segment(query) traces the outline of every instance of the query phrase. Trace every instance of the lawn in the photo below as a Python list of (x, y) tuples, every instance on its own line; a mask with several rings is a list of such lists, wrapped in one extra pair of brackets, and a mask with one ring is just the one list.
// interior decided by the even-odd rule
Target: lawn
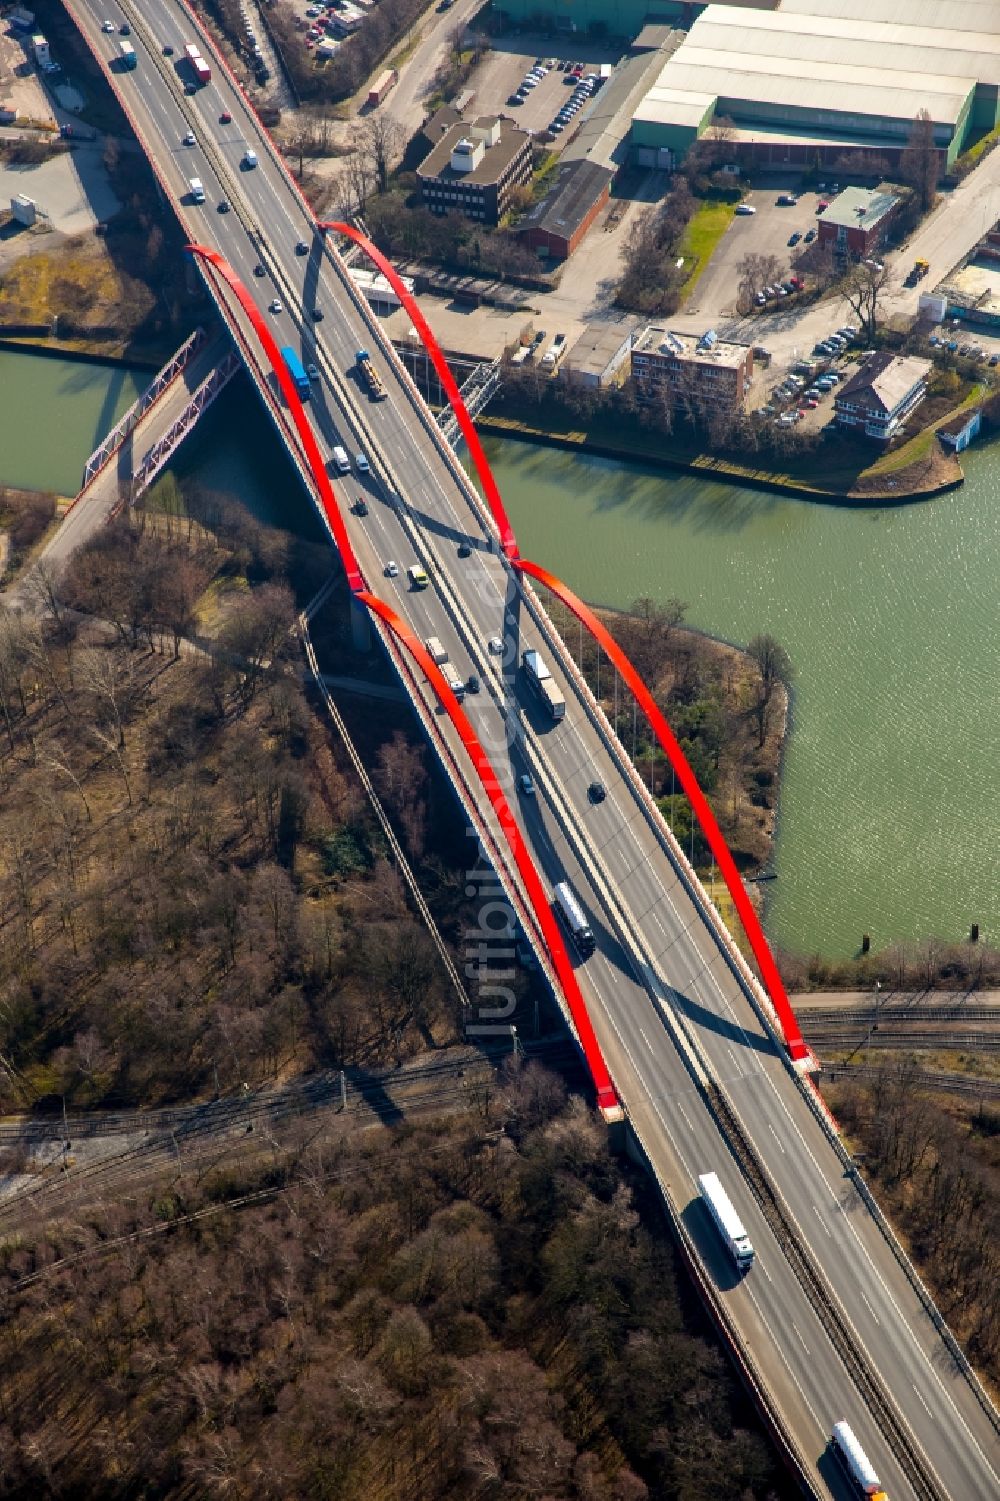
[(687, 296), (692, 290), (714, 251), (719, 241), (731, 222), (734, 214), (735, 204), (726, 202), (704, 201), (700, 205), (684, 232), (678, 254), (684, 258), (685, 269), (691, 259), (693, 264), (685, 279), (681, 296)]

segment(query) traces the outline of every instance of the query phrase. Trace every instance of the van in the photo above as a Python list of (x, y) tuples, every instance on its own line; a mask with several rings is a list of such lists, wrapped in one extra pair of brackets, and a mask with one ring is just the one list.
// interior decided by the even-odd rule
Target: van
[(258, 164), (258, 160), (256, 152), (249, 148), (245, 152), (243, 158), (243, 166), (248, 169), (256, 168)]
[(196, 177), (189, 179), (189, 187), (192, 200), (196, 203), (204, 203), (206, 197), (204, 187), (200, 179)]
[(349, 473), (351, 469), (350, 461), (346, 451), (342, 446), (339, 445), (334, 447), (332, 454), (332, 461), (339, 473), (344, 474)]
[(448, 661), (448, 654), (437, 636), (432, 636), (425, 641), (425, 648), (432, 659), (439, 667)]

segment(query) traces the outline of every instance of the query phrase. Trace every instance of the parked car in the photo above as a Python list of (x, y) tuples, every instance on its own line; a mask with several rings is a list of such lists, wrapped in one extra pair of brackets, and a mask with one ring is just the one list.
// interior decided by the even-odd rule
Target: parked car
[(816, 239), (817, 233), (815, 229), (811, 228), (804, 234), (804, 243), (811, 243)]
[(737, 204), (734, 211), (737, 216), (747, 216), (756, 214), (756, 209), (754, 206), (744, 202)]
[(795, 231), (791, 234), (787, 242), (789, 246), (794, 246), (798, 244), (802, 237), (800, 232)]

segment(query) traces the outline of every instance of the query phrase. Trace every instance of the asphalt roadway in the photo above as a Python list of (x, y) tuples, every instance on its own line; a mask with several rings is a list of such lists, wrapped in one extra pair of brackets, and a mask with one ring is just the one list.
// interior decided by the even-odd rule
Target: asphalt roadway
[[(339, 491), (349, 505), (363, 492), (369, 514), (346, 519), (366, 579), (422, 636), (438, 635), (463, 677), (475, 670), (484, 688), (464, 703), (513, 800), (534, 859), (548, 885), (568, 877), (592, 918), (598, 951), (577, 971), (600, 1041), (638, 1137), (673, 1197), (823, 1495), (849, 1494), (827, 1448), (833, 1422), (848, 1417), (892, 1498), (917, 1496), (790, 1269), (673, 1038), (686, 1027), (741, 1119), (823, 1276), (946, 1497), (969, 1501), (1000, 1495), (998, 1436), (852, 1185), (783, 1055), (762, 1023), (667, 852), (663, 836), (631, 779), (621, 748), (606, 744), (600, 726), (542, 634), (529, 597), (501, 557), (453, 469), (448, 453), (347, 291), (345, 274), (264, 142), (251, 112), (213, 58), (213, 82), (188, 97), (178, 63), (193, 32), (185, 10), (171, 0), (147, 0), (143, 7), (77, 0), (73, 7), (97, 53), (113, 58), (118, 39), (100, 33), (101, 21), (130, 19), (141, 66), (114, 79), (172, 194), (181, 200), (193, 175), (206, 185), (206, 204), (181, 203), (191, 237), (223, 252), (264, 310), (276, 295), (284, 311), (268, 316), (279, 343), (292, 343), (321, 370), (310, 413), (324, 455), (338, 442), (371, 460), (372, 475), (354, 474)], [(718, 1170), (757, 1248), (755, 1266), (741, 1282), (735, 1279), (697, 1197), (696, 1175), (710, 1168)], [(567, 696), (566, 719), (548, 723), (524, 684), (516, 663), (526, 645), (539, 645)], [(358, 348), (371, 347), (390, 398), (372, 405), (349, 372)], [(408, 590), (405, 567), (420, 559), (432, 581), (425, 591)], [(597, 777), (607, 786), (607, 800), (592, 807), (586, 788)], [(538, 795), (517, 794), (517, 777), (529, 769)], [(258, 150), (259, 167), (240, 169), (248, 141)], [(487, 651), (493, 635), (506, 644), (502, 658)], [(427, 715), (435, 713), (435, 697), (423, 686)], [(306, 311), (319, 304), (326, 317), (315, 324)], [(383, 573), (390, 558), (401, 566), (398, 578)], [(458, 558), (462, 540), (471, 542), (471, 556)], [(181, 144), (190, 127), (199, 144)], [(223, 197), (235, 211), (218, 212)]]

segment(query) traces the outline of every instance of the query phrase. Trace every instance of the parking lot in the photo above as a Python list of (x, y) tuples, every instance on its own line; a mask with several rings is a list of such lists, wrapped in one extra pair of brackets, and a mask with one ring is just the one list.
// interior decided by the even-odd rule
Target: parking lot
[[(803, 246), (805, 233), (817, 226), (816, 206), (822, 198), (811, 192), (802, 196), (796, 205), (779, 206), (776, 199), (787, 191), (779, 182), (747, 193), (743, 201), (755, 209), (753, 215), (736, 216), (714, 253), (708, 266), (697, 283), (684, 313), (690, 315), (699, 314), (707, 327), (720, 318), (737, 316), (736, 299), (739, 276), (737, 268), (744, 256), (751, 254), (776, 257), (780, 263), (782, 278), (791, 274), (793, 258)], [(794, 232), (804, 237), (797, 247), (789, 247), (788, 240)]]
[[(545, 132), (557, 114), (570, 99), (576, 79), (560, 65), (565, 64), (581, 68), (584, 73), (597, 72), (601, 62), (612, 62), (616, 59), (606, 49), (602, 55), (598, 46), (574, 40), (567, 42), (571, 49), (557, 54), (551, 50), (552, 39), (543, 44), (544, 50), (526, 52), (512, 45), (523, 43), (524, 38), (514, 38), (507, 42), (500, 38), (493, 42), (494, 49), (469, 82), (475, 93), (474, 113), (479, 114), (504, 114), (513, 119), (524, 129), (539, 135)], [(514, 95), (536, 63), (546, 66), (554, 62), (537, 86), (529, 90), (523, 102), (514, 103)], [(563, 147), (572, 134), (572, 125), (553, 140), (553, 150)], [(573, 125), (579, 122), (586, 110), (585, 106), (574, 116)]]

